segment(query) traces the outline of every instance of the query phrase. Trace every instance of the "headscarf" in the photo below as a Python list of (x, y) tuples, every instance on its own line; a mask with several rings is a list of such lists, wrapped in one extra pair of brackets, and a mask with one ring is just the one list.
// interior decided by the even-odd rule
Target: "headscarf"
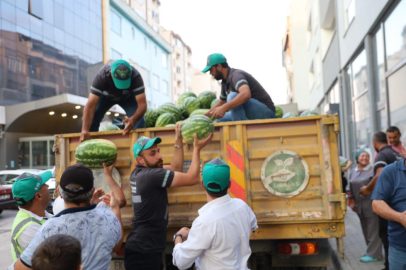
[(355, 159), (358, 165), (359, 162), (358, 161), (359, 156), (363, 153), (367, 153), (369, 157), (369, 153), (363, 149), (362, 149), (358, 151), (357, 152), (355, 155)]

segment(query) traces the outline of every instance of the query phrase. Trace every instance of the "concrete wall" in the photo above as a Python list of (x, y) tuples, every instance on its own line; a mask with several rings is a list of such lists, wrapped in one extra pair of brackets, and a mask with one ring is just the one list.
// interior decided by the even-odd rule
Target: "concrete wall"
[(291, 28), (289, 38), (290, 36), (291, 53), (293, 61), (293, 83), (292, 87), (293, 97), (293, 102), (297, 104), (299, 111), (308, 110), (310, 107), (309, 82), (309, 75), (306, 43), (306, 31), (307, 33), (306, 24), (305, 1), (301, 0), (291, 0), (291, 15), (290, 20)]
[(331, 87), (336, 80), (338, 75), (340, 72), (340, 56), (339, 43), (338, 34), (336, 31), (336, 34), (335, 34), (328, 50), (323, 61), (322, 67), (323, 69), (323, 85), (325, 94)]
[(372, 30), (374, 26), (374, 22), (382, 15), (383, 10), (386, 10), (386, 7), (394, 2), (394, 0), (355, 0), (355, 17), (348, 27), (348, 29), (345, 29), (345, 9), (343, 1), (337, 1), (337, 26), (339, 35), (340, 51), (340, 62), (341, 68), (345, 67), (351, 59), (355, 52), (363, 43), (363, 41), (368, 32)]

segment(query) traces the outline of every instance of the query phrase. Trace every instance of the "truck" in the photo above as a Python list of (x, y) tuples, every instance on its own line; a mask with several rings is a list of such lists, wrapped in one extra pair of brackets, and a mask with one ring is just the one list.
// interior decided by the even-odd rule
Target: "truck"
[[(239, 121), (214, 124), (214, 135), (212, 141), (201, 152), (201, 166), (215, 158), (223, 159), (230, 167), (232, 184), (229, 190), (229, 196), (245, 201), (256, 215), (259, 228), (249, 236), (252, 254), (249, 260), (249, 269), (269, 269), (276, 267), (313, 267), (324, 269), (330, 265), (331, 249), (327, 239), (336, 238), (338, 254), (343, 257), (344, 218), (346, 211), (346, 195), (342, 193), (341, 172), (339, 161), (338, 133), (340, 129), (338, 115), (322, 115), (315, 116), (280, 119)], [(132, 146), (140, 136), (155, 137), (159, 136), (162, 140), (160, 150), (165, 164), (169, 164), (172, 158), (175, 135), (174, 127), (136, 129), (126, 136), (122, 136), (122, 131), (111, 131), (91, 133), (92, 138), (100, 138), (110, 140), (117, 146), (118, 152), (116, 167), (120, 177), (120, 183), (127, 200), (127, 206), (122, 209), (122, 215), (125, 237), (130, 233), (133, 215), (130, 185), (130, 175), (136, 164), (132, 151)], [(200, 185), (196, 186), (168, 188), (169, 217), (167, 235), (167, 247), (164, 255), (165, 269), (171, 269), (172, 237), (182, 227), (189, 227), (198, 215), (198, 211), (206, 202), (205, 190)], [(79, 143), (80, 133), (55, 135), (55, 161), (57, 183), (65, 168), (76, 163), (74, 153)], [(192, 156), (193, 145), (184, 145), (184, 172), (188, 169)], [(124, 269), (123, 254), (118, 251), (111, 262), (111, 269)]]

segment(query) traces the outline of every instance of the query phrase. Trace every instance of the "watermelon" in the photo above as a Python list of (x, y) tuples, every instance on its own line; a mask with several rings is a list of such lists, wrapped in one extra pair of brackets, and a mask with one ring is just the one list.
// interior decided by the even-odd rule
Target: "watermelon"
[(341, 162), (340, 165), (340, 167), (346, 167), (347, 166), (347, 162)]
[(181, 107), (185, 110), (185, 114), (188, 116), (194, 111), (198, 109), (200, 109), (200, 103), (198, 99), (194, 97), (188, 97), (182, 102)]
[(164, 127), (175, 127), (177, 125), (175, 124), (169, 124)]
[(192, 116), (199, 115), (203, 115), (209, 111), (209, 109), (199, 109), (194, 111), (189, 115)]
[(197, 133), (198, 139), (203, 139), (207, 138), (208, 135), (214, 131), (214, 126), (212, 122), (208, 117), (202, 115), (198, 115), (196, 116), (192, 116), (184, 121), (181, 126), (181, 133), (184, 140), (189, 144), (193, 144), (194, 140), (194, 133)]
[(297, 114), (290, 112), (288, 112), (284, 114), (282, 118), (292, 118), (297, 117)]
[(114, 131), (119, 130), (121, 129), (117, 126), (113, 124), (109, 124), (111, 125), (104, 126), (103, 129), (102, 127), (100, 131)]
[(162, 113), (158, 118), (156, 122), (155, 127), (164, 127), (168, 125), (169, 124), (175, 124), (176, 122), (176, 118), (170, 113)]
[(219, 101), (219, 99), (215, 98), (217, 99), (214, 99), (211, 103), (210, 108), (213, 108)]
[(75, 158), (77, 162), (83, 163), (86, 167), (93, 168), (103, 168), (103, 162), (108, 166), (114, 163), (117, 157), (117, 149), (116, 145), (112, 142), (108, 140), (102, 139), (93, 139), (91, 140), (86, 140), (79, 144), (75, 151)]
[(151, 109), (147, 109), (147, 112), (145, 113), (146, 127), (154, 127), (157, 119), (158, 119), (159, 115), (159, 113), (155, 110)]
[(200, 103), (200, 107), (204, 109), (210, 109), (210, 108), (212, 101), (216, 99), (216, 96), (214, 92), (210, 91), (203, 91), (203, 92), (199, 94), (198, 99)]
[(175, 105), (169, 102), (163, 104), (156, 110), (159, 114), (160, 115), (166, 113), (170, 113), (174, 116), (176, 120), (175, 122), (181, 120), (182, 116), (182, 113), (180, 109)]
[(277, 106), (275, 106), (275, 118), (282, 118), (283, 114), (283, 111), (281, 107)]
[(300, 117), (310, 116), (314, 116), (319, 115), (317, 112), (309, 110), (307, 110), (305, 111), (300, 114)]
[(188, 97), (193, 97), (197, 98), (197, 97), (194, 93), (190, 92), (186, 92), (186, 93), (181, 94), (178, 99), (177, 101), (177, 105), (181, 105), (184, 99), (186, 99)]
[(181, 112), (181, 119), (179, 120), (183, 120), (187, 118), (188, 116), (188, 115), (185, 109), (180, 105), (176, 105), (179, 109)]

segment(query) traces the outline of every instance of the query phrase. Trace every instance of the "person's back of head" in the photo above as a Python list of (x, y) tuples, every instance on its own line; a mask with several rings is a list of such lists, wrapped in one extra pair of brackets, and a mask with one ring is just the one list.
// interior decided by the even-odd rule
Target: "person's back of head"
[(35, 251), (32, 258), (32, 269), (35, 270), (81, 270), (81, 245), (78, 239), (72, 236), (59, 234), (60, 235), (54, 235), (45, 239), (45, 241), (41, 243)]
[(388, 142), (387, 137), (385, 133), (381, 131), (377, 132), (376, 132), (373, 137), (373, 142), (378, 144), (381, 145), (388, 144)]
[(225, 162), (217, 158), (210, 161), (204, 166), (203, 171), (203, 185), (206, 190), (207, 194), (214, 199), (221, 197), (227, 194), (230, 183), (230, 168)]
[(92, 171), (80, 163), (78, 163), (67, 168), (62, 175), (60, 181), (59, 191), (61, 196), (66, 203), (74, 204), (78, 206), (82, 204), (89, 205), (94, 189), (94, 179)]

